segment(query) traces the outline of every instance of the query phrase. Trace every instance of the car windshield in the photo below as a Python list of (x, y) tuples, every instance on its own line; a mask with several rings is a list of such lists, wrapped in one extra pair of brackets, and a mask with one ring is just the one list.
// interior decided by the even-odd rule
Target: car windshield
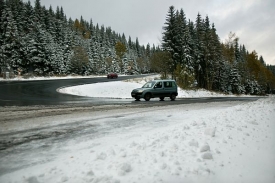
[(141, 87), (144, 88), (152, 88), (156, 82), (154, 81), (150, 81), (146, 83)]

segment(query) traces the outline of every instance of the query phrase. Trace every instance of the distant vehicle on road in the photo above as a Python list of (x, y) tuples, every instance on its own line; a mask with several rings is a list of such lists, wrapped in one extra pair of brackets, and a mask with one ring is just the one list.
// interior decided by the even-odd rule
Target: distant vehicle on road
[(146, 83), (140, 88), (135, 89), (131, 92), (131, 96), (137, 100), (138, 101), (142, 98), (143, 98), (147, 101), (148, 101), (152, 98), (156, 98), (159, 97), (161, 101), (163, 101), (165, 97), (171, 97), (169, 98), (173, 101), (175, 100), (177, 95), (178, 95), (177, 89), (177, 85), (175, 81), (173, 80), (154, 80)]
[(109, 73), (107, 76), (108, 79), (113, 79), (118, 78), (118, 75), (115, 73)]

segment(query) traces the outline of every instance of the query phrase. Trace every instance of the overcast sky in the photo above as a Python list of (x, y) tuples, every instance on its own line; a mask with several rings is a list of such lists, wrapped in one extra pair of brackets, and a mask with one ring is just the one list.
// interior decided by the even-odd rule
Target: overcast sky
[[(55, 11), (57, 6), (62, 7), (66, 15), (74, 20), (82, 15), (84, 19), (88, 21), (93, 20), (94, 26), (97, 23), (106, 27), (110, 27), (116, 32), (121, 34), (124, 33), (127, 39), (130, 35), (133, 41), (138, 37), (139, 43), (145, 45), (148, 43), (158, 45), (161, 43), (162, 31), (169, 6), (173, 5), (178, 10), (183, 9), (187, 18), (194, 22), (198, 13), (204, 18), (208, 15), (210, 22), (215, 24), (219, 36), (222, 42), (227, 38), (230, 31), (236, 34), (240, 38), (239, 43), (245, 45), (249, 52), (256, 50), (259, 56), (262, 55), (266, 63), (275, 65), (275, 0), (76, 0), (40, 0), (41, 4), (49, 8), (50, 4)], [(33, 6), (35, 0), (31, 0)], [(23, 0), (26, 2), (29, 0)]]

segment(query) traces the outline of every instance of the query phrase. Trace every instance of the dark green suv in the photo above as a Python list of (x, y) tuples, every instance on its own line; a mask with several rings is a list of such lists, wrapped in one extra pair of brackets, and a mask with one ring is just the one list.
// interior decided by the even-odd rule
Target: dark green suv
[(137, 100), (140, 100), (140, 98), (144, 98), (147, 102), (148, 101), (152, 98), (160, 98), (160, 100), (164, 100), (165, 97), (170, 97), (170, 98), (172, 101), (176, 99), (176, 97), (178, 94), (177, 89), (177, 85), (175, 81), (173, 80), (154, 80), (146, 83), (140, 88), (135, 89), (131, 92), (131, 96)]

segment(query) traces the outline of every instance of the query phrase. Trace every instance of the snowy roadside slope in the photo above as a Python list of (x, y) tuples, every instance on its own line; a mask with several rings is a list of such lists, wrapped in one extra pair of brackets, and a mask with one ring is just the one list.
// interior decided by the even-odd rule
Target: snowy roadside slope
[[(58, 89), (58, 92), (65, 93), (73, 95), (76, 95), (90, 97), (117, 98), (131, 98), (131, 91), (136, 88), (141, 88), (147, 81), (154, 80), (154, 78), (158, 78), (160, 76), (156, 75), (154, 76), (135, 79), (132, 79), (124, 81), (116, 81), (104, 83), (99, 83), (83, 85), (78, 86), (66, 87)], [(236, 95), (227, 95), (220, 93), (213, 92), (202, 89), (196, 90), (183, 90), (179, 88), (178, 89), (178, 96), (179, 98), (206, 97), (236, 97)], [(248, 95), (241, 95), (243, 97)]]
[[(137, 120), (139, 125), (122, 129), (98, 139), (85, 138), (82, 142), (72, 143), (66, 147), (66, 152), (58, 155), (55, 161), (50, 162), (23, 169), (0, 177), (0, 182), (29, 182), (33, 183), (42, 182), (90, 182), (94, 183), (117, 182), (123, 183), (136, 182), (150, 183), (155, 182), (177, 183), (184, 182), (228, 183), (235, 182), (256, 183), (261, 182), (270, 183), (275, 181), (275, 97), (270, 97), (253, 102), (230, 107), (220, 103), (201, 104), (200, 109), (190, 105), (169, 106), (154, 108), (150, 111), (120, 117), (121, 121)], [(104, 122), (112, 123), (113, 118), (108, 119)]]

